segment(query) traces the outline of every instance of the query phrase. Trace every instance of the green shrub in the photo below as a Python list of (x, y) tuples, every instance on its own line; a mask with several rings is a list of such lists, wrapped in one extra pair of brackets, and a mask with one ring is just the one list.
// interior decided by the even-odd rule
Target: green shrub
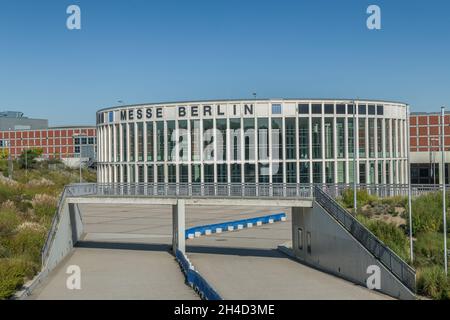
[(10, 251), (12, 255), (26, 259), (28, 261), (39, 264), (41, 259), (41, 249), (44, 243), (45, 237), (45, 230), (41, 228), (36, 230), (31, 228), (24, 228), (16, 233), (8, 242)]
[(420, 270), (417, 275), (417, 290), (419, 294), (423, 295), (428, 296), (434, 299), (450, 299), (450, 284), (448, 279), (442, 267), (438, 266), (434, 266), (432, 267), (427, 267)]
[[(371, 203), (377, 200), (376, 196), (369, 195), (369, 193), (365, 190), (357, 190), (357, 204), (358, 208), (359, 208), (366, 205)], [(353, 189), (347, 189), (342, 193), (341, 200), (342, 204), (347, 208), (352, 208), (353, 206), (354, 197), (354, 193)]]
[(14, 293), (17, 290), (21, 287), (27, 278), (31, 278), (37, 270), (37, 265), (22, 259), (0, 259), (0, 299), (6, 299), (11, 297)]
[(14, 232), (14, 231), (19, 224), (20, 222), (17, 212), (7, 209), (2, 209), (4, 210), (0, 210), (0, 236), (1, 238), (11, 236)]
[[(412, 212), (413, 232), (416, 234), (420, 233), (435, 232), (442, 231), (443, 222), (442, 211), (442, 194), (438, 192), (436, 193), (431, 193), (423, 195), (414, 199), (412, 203)], [(448, 202), (450, 199), (447, 199)]]
[(444, 255), (444, 241), (442, 233), (432, 232), (428, 233), (417, 234), (417, 239), (414, 243), (415, 261), (415, 266), (420, 267), (427, 267), (435, 265), (443, 267)]
[(404, 260), (409, 261), (409, 242), (408, 238), (402, 230), (393, 224), (378, 220), (371, 220), (365, 217), (359, 215), (357, 219), (363, 224), (377, 237), (383, 242), (392, 250)]

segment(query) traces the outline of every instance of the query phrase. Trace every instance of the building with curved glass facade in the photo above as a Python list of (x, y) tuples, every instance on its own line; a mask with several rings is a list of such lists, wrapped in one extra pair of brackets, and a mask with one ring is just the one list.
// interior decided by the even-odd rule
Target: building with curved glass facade
[[(308, 99), (275, 99), (251, 100), (221, 100), (161, 103), (121, 106), (103, 109), (97, 112), (98, 172), (99, 183), (119, 182), (124, 183), (303, 183), (352, 183), (355, 176), (360, 184), (406, 184), (408, 178), (407, 167), (407, 105), (402, 103), (370, 100), (354, 100)], [(356, 157), (356, 173), (354, 169), (354, 157)]]

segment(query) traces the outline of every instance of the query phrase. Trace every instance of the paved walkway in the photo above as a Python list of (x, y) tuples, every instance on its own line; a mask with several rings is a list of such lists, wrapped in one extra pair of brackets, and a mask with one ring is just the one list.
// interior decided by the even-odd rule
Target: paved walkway
[(352, 300), (365, 299), (369, 300), (390, 299), (388, 297), (323, 272), (311, 268), (292, 260), (277, 250), (277, 245), (290, 240), (291, 225), (289, 219), (288, 222), (282, 222), (255, 228), (188, 240), (188, 256), (192, 263), (224, 299), (234, 299), (239, 300), (254, 299), (258, 300), (271, 299), (302, 300), (320, 299), (331, 300)]

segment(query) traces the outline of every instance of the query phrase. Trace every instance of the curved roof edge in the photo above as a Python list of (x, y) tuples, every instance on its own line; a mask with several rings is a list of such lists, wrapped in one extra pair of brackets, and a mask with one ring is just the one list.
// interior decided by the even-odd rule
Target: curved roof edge
[(353, 102), (351, 101), (365, 102), (386, 103), (408, 105), (408, 104), (404, 102), (396, 101), (373, 99), (363, 99), (359, 98), (355, 99), (341, 98), (326, 98), (322, 99), (318, 98), (256, 98), (258, 99), (250, 98), (245, 99), (215, 99), (197, 100), (175, 101), (167, 101), (146, 103), (134, 104), (120, 105), (98, 109), (97, 113), (120, 108), (147, 106), (160, 105), (165, 104), (169, 105), (178, 104), (204, 103), (223, 102), (230, 102), (253, 101), (258, 101), (262, 102), (267, 101), (297, 101), (301, 100), (314, 101), (340, 101)]

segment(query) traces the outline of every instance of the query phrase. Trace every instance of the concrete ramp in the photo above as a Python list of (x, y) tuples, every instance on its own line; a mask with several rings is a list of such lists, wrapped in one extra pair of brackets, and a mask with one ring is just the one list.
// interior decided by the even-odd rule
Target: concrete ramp
[(337, 203), (317, 187), (313, 208), (292, 208), (292, 252), (293, 256), (304, 263), (366, 287), (368, 282), (373, 285), (380, 285), (376, 289), (381, 292), (400, 299), (415, 299), (415, 271), (404, 261), (385, 245)]

